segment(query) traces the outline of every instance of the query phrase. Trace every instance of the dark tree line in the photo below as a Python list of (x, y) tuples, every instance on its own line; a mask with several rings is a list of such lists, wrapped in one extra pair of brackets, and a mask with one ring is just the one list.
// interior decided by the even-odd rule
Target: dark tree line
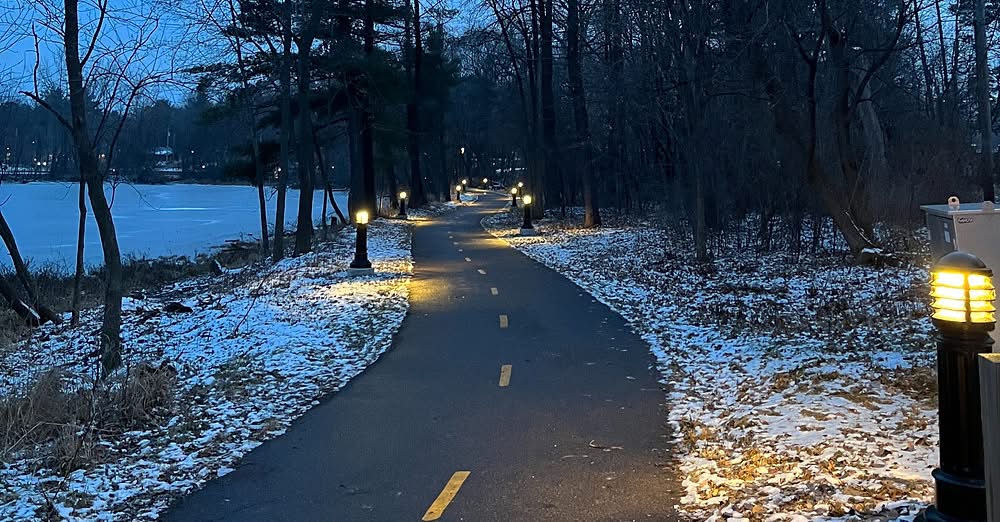
[[(491, 17), (478, 28), (461, 36), (464, 82), (455, 92), (473, 99), (492, 99), (505, 110), (477, 112), (483, 122), (457, 123), (452, 132), (491, 151), (516, 150), (528, 168), (532, 188), (552, 210), (583, 204), (588, 227), (600, 224), (599, 205), (629, 212), (677, 212), (689, 226), (698, 259), (709, 259), (708, 237), (749, 218), (760, 219), (761, 248), (768, 248), (773, 221), (781, 220), (797, 231), (809, 216), (829, 216), (853, 253), (884, 245), (877, 224), (910, 225), (918, 221), (917, 206), (957, 193), (966, 199), (993, 198), (993, 155), (978, 152), (991, 149), (997, 92), (988, 44), (996, 33), (997, 9), (981, 1), (893, 0), (888, 2), (864, 0), (755, 1), (647, 0), (484, 0)], [(459, 100), (454, 109), (464, 115), (466, 108)]]

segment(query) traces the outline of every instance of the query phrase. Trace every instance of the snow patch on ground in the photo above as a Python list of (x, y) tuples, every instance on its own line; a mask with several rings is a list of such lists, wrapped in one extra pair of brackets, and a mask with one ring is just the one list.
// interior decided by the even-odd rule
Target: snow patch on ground
[[(50, 505), (57, 518), (69, 520), (154, 520), (174, 497), (196, 489), (209, 480), (231, 472), (241, 457), (264, 441), (284, 433), (291, 421), (318, 403), (324, 395), (338, 390), (385, 353), (406, 313), (412, 269), (409, 226), (402, 221), (378, 220), (370, 226), (369, 256), (376, 272), (371, 276), (350, 278), (346, 270), (353, 257), (355, 235), (351, 229), (342, 230), (334, 241), (319, 245), (316, 252), (263, 267), (178, 283), (155, 298), (126, 298), (123, 336), (126, 363), (142, 361), (167, 362), (178, 370), (179, 396), (168, 420), (150, 428), (99, 439), (104, 458), (64, 476), (32, 459), (16, 460), (0, 467), (0, 520), (36, 520), (42, 518)], [(100, 323), (97, 311), (91, 311), (80, 328), (58, 327), (44, 329), (22, 349), (0, 353), (0, 395), (24, 391), (39, 372), (52, 367), (62, 367), (78, 385), (86, 385), (95, 367), (88, 334)], [(159, 312), (165, 303), (178, 300), (195, 311), (173, 314)], [(414, 211), (414, 219), (430, 219), (430, 212)]]
[(561, 273), (623, 316), (651, 347), (668, 394), (676, 463), (684, 490), (678, 510), (692, 520), (758, 520), (909, 519), (933, 497), (930, 471), (937, 461), (936, 392), (933, 351), (924, 303), (926, 271), (912, 267), (875, 269), (848, 265), (834, 256), (792, 260), (780, 255), (758, 256), (745, 252), (719, 253), (712, 266), (699, 266), (690, 259), (689, 242), (647, 222), (587, 230), (544, 219), (538, 226), (539, 236), (518, 237), (519, 212), (502, 212), (483, 220), (486, 230)]

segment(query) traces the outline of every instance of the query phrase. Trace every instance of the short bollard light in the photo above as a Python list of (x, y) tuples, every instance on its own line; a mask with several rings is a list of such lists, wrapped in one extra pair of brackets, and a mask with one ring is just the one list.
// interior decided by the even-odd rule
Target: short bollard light
[(372, 265), (368, 258), (368, 246), (367, 242), (368, 234), (369, 215), (368, 211), (362, 210), (357, 212), (355, 216), (356, 232), (356, 244), (355, 257), (350, 266), (350, 271), (355, 274), (373, 273)]
[(399, 194), (399, 212), (396, 218), (403, 219), (407, 219), (406, 207), (406, 203), (408, 195), (406, 191), (401, 191)]
[(526, 194), (522, 196), (523, 222), (520, 232), (520, 235), (525, 236), (531, 236), (536, 234), (531, 219), (531, 207), (533, 200), (531, 195)]
[(518, 188), (516, 187), (511, 189), (512, 200), (511, 202), (512, 208), (517, 208), (517, 200)]
[(927, 509), (923, 517), (932, 521), (981, 521), (987, 518), (978, 354), (992, 351), (993, 341), (989, 334), (995, 327), (995, 291), (992, 279), (993, 272), (977, 257), (967, 252), (952, 252), (941, 258), (933, 268), (931, 276), (932, 321), (937, 330), (937, 360), (940, 444), (940, 466), (931, 472), (935, 482), (935, 505)]

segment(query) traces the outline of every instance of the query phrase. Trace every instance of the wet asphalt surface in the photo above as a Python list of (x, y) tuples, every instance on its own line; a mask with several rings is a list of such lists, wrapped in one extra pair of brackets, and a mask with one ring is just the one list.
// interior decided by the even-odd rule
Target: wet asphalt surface
[[(480, 220), (505, 205), (509, 198), (486, 193), (480, 201), (416, 226), (413, 241), (414, 274), (409, 312), (389, 352), (346, 386), (293, 423), (285, 434), (263, 444), (244, 457), (235, 471), (176, 501), (162, 517), (169, 521), (419, 521), (457, 470), (470, 473), (439, 520), (445, 521), (672, 521), (680, 487), (671, 468), (663, 391), (646, 344), (629, 330), (624, 320), (557, 273), (517, 252), (482, 229)], [(510, 365), (509, 385), (500, 387), (502, 365)]]

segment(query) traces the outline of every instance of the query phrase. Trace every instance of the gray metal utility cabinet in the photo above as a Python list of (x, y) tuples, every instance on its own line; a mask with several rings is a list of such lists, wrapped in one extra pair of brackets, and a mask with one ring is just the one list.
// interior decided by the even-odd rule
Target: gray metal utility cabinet
[[(926, 220), (929, 231), (932, 262), (935, 262), (949, 252), (960, 250), (974, 254), (996, 273), (1000, 275), (1000, 209), (996, 208), (993, 202), (987, 201), (980, 203), (961, 203), (957, 197), (951, 196), (947, 204), (931, 205), (924, 205), (920, 207), (926, 214)], [(1000, 329), (996, 329), (991, 334), (995, 342), (993, 351), (1000, 352)], [(994, 286), (997, 286), (998, 276), (994, 276)]]

